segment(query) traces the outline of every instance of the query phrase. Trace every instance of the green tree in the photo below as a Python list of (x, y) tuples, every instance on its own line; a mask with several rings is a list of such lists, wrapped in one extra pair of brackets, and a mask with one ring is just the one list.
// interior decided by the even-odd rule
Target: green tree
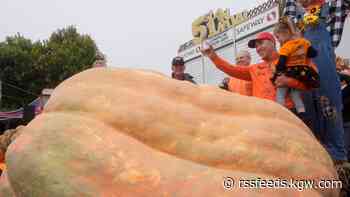
[(92, 65), (95, 60), (97, 49), (95, 42), (87, 35), (80, 35), (75, 27), (71, 26), (64, 29), (60, 29), (53, 33), (47, 42), (45, 42), (45, 46), (46, 50), (39, 64), (43, 66), (44, 72), (47, 74), (45, 80), (48, 86), (52, 88), (57, 86), (62, 81), (79, 72), (88, 68)]
[(50, 38), (47, 40), (33, 42), (29, 39), (25, 38), (19, 34), (13, 36), (7, 37), (5, 41), (0, 43), (0, 76), (3, 82), (2, 91), (3, 96), (2, 99), (1, 111), (15, 109), (29, 103), (39, 96), (42, 89), (55, 87), (64, 80), (81, 71), (91, 67), (95, 59), (97, 51), (97, 47), (93, 39), (87, 35), (81, 35), (73, 25), (66, 28), (59, 29), (51, 34)]

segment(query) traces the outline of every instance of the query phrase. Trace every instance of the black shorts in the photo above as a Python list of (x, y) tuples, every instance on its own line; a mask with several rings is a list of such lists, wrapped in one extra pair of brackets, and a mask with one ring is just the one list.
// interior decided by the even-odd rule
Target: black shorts
[(309, 88), (319, 88), (320, 86), (320, 81), (319, 76), (316, 70), (315, 70), (309, 66), (303, 65), (296, 65), (298, 66), (294, 66), (286, 67), (286, 70), (283, 72), (275, 72), (272, 79), (271, 79), (273, 83), (274, 83), (277, 77), (283, 74), (284, 74), (288, 77), (294, 78), (295, 79), (301, 82), (307, 86)]

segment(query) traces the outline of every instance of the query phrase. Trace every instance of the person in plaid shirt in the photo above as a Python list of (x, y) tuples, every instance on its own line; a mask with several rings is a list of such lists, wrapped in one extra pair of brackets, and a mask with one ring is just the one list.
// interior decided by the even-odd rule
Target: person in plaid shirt
[(342, 106), (341, 86), (340, 81), (337, 75), (336, 68), (334, 48), (338, 46), (340, 42), (343, 30), (345, 19), (347, 15), (347, 10), (349, 10), (348, 1), (340, 0), (330, 0), (326, 2), (325, 0), (286, 0), (285, 12), (284, 14), (295, 21), (303, 32), (305, 38), (309, 40), (314, 48), (318, 51), (318, 56), (312, 59), (318, 68), (320, 77), (320, 88), (309, 93), (304, 93), (304, 100), (307, 112), (313, 123), (312, 127), (315, 134), (328, 151), (335, 162), (340, 164), (347, 160), (347, 156), (344, 144), (344, 133), (342, 117)]
[[(326, 2), (323, 1), (325, 0), (316, 0), (317, 2), (324, 3), (328, 4), (329, 8), (327, 15), (328, 14), (326, 22), (327, 28), (330, 34), (333, 47), (337, 47), (340, 43), (344, 27), (345, 20), (347, 16), (350, 11), (350, 0), (330, 0)], [(297, 0), (286, 0), (285, 13), (285, 15), (290, 17), (294, 19), (295, 21), (299, 20), (302, 15), (299, 12), (301, 8), (297, 6)], [(308, 2), (308, 0), (302, 0), (299, 2)], [(313, 0), (309, 0), (310, 2)]]

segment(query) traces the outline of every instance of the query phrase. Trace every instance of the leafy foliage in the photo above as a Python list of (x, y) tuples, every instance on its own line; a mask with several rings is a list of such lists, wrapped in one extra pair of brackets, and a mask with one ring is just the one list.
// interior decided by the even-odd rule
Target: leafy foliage
[(29, 103), (40, 95), (42, 89), (55, 87), (64, 80), (81, 71), (91, 67), (95, 59), (97, 51), (97, 47), (93, 39), (88, 35), (81, 35), (73, 25), (59, 30), (52, 33), (49, 39), (47, 40), (33, 42), (19, 34), (7, 37), (5, 41), (0, 43), (0, 73), (2, 81), (2, 111), (17, 108)]

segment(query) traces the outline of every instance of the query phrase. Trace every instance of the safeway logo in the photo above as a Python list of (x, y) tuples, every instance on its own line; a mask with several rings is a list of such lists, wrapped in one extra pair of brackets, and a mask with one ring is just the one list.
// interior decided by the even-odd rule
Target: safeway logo
[(273, 21), (276, 19), (277, 15), (278, 14), (274, 11), (268, 14), (267, 15), (266, 17), (268, 22)]

